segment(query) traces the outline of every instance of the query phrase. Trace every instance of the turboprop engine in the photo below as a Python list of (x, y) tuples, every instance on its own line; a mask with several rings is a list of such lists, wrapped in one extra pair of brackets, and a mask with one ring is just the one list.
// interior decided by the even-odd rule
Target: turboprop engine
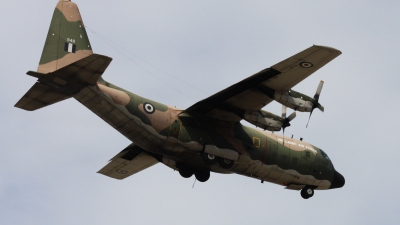
[(246, 111), (244, 115), (244, 119), (248, 122), (252, 124), (265, 130), (274, 131), (280, 131), (282, 127), (284, 130), (286, 127), (290, 126), (290, 123), (288, 123), (296, 117), (296, 113), (294, 112), (288, 117), (286, 119), (286, 107), (282, 105), (282, 117), (263, 110), (255, 111)]
[[(324, 107), (318, 102), (319, 98), (324, 82), (321, 80), (318, 86), (316, 93), (313, 98), (293, 90), (285, 91), (275, 91), (273, 96), (274, 100), (275, 100), (288, 107), (297, 111), (306, 112), (310, 112), (310, 114), (309, 118), (310, 118), (312, 113), (315, 108), (317, 108), (324, 112)], [(308, 122), (307, 125), (308, 127)]]
[(321, 92), (324, 81), (321, 81), (317, 89), (317, 91), (313, 98), (293, 90), (285, 91), (275, 91), (274, 95), (274, 99), (284, 105), (297, 111), (306, 112), (310, 112), (314, 110), (315, 108), (319, 108), (322, 112), (324, 111), (324, 107), (318, 102), (319, 96)]

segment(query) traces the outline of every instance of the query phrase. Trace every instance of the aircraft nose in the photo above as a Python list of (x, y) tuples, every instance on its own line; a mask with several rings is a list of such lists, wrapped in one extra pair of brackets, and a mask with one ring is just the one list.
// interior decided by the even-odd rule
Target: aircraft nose
[(345, 183), (345, 179), (344, 178), (340, 173), (335, 170), (334, 173), (333, 179), (331, 185), (329, 189), (339, 188), (343, 187)]

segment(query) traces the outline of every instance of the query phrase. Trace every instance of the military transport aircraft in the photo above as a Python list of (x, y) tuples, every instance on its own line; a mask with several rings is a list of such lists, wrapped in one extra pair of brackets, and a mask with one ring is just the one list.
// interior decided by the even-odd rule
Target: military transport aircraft
[[(130, 140), (132, 143), (115, 156), (98, 173), (117, 179), (124, 179), (159, 162), (179, 172), (182, 177), (188, 178), (194, 175), (199, 182), (208, 181), (211, 172), (227, 174), (234, 173), (285, 186), (287, 189), (300, 190), (301, 196), (306, 199), (312, 197), (315, 190), (323, 190), (343, 187), (345, 183), (344, 177), (334, 169), (332, 162), (323, 150), (303, 141), (284, 137), (269, 131), (278, 131), (287, 127), (296, 114), (286, 117), (286, 107), (299, 111), (312, 113), (314, 109), (325, 110), (318, 101), (323, 85), (322, 80), (313, 98), (290, 89), (339, 55), (340, 51), (329, 47), (313, 46), (287, 59), (257, 73), (183, 110), (168, 106), (139, 96), (105, 81), (102, 76), (112, 59), (106, 56), (93, 53), (77, 4), (67, 0), (60, 0), (55, 9), (37, 71), (30, 71), (26, 74), (39, 79), (14, 106), (29, 111), (36, 110), (72, 97), (89, 109)], [(274, 100), (283, 105), (283, 113), (280, 117), (261, 109)], [(254, 129), (241, 124), (242, 119), (260, 128)]]

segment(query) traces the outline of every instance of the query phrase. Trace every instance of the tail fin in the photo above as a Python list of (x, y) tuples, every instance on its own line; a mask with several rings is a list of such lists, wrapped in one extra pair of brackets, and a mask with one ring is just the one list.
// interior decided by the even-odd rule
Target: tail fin
[(88, 85), (95, 85), (110, 63), (112, 59), (104, 55), (93, 54), (86, 31), (81, 18), (77, 5), (67, 0), (60, 0), (55, 9), (37, 72), (28, 71), (27, 74), (39, 79), (24, 96), (16, 103), (15, 107), (31, 111), (50, 105), (69, 98)]
[(50, 73), (72, 63), (90, 55), (93, 54), (91, 46), (78, 8), (76, 4), (68, 0), (60, 0), (57, 5), (54, 11), (50, 26), (37, 71), (41, 73)]

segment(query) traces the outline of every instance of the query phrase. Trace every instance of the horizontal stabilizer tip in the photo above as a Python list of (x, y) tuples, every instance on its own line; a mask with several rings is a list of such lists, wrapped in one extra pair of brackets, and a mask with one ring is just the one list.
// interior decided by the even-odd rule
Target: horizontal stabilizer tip
[(25, 74), (32, 76), (33, 77), (40, 78), (45, 74), (37, 72), (33, 71), (29, 71)]

